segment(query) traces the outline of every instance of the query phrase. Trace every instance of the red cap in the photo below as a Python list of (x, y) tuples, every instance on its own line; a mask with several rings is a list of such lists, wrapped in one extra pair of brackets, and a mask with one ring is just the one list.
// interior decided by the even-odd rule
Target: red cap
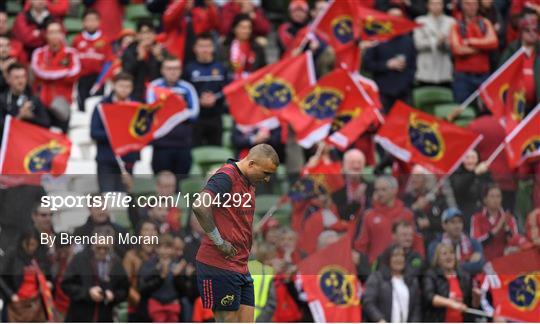
[(299, 10), (308, 11), (309, 9), (309, 7), (306, 1), (304, 0), (292, 0), (289, 5), (288, 10), (289, 8), (289, 11)]

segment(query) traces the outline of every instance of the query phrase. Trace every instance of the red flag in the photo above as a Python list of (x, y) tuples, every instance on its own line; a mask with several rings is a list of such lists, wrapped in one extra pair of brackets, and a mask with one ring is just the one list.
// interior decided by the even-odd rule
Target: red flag
[(340, 189), (344, 187), (344, 181), (342, 173), (342, 166), (340, 162), (333, 162), (327, 163), (321, 158), (316, 165), (304, 168), (302, 171), (302, 176), (306, 176), (314, 180), (315, 186), (313, 187), (321, 186), (325, 192), (331, 194)]
[(467, 152), (478, 144), (482, 136), (443, 120), (436, 118), (431, 115), (412, 108), (401, 102), (397, 102), (393, 107), (384, 124), (376, 135), (375, 140), (394, 156), (405, 162), (417, 163), (435, 173), (450, 174), (458, 167)]
[(347, 71), (339, 68), (319, 79), (315, 86), (304, 89), (282, 113), (282, 117), (290, 123), (296, 134), (300, 145), (307, 148), (326, 138), (331, 131), (336, 131), (354, 121), (357, 129), (346, 132), (345, 138), (341, 138), (340, 144), (347, 145), (359, 136), (375, 118), (374, 108), (352, 79)]
[(359, 6), (357, 9), (357, 13), (361, 20), (362, 30), (362, 40), (372, 40), (385, 41), (403, 34), (409, 33), (415, 28), (419, 27), (420, 25), (412, 21), (402, 17), (398, 17), (386, 14), (386, 13), (365, 7)]
[(285, 59), (256, 71), (243, 80), (238, 80), (226, 86), (223, 91), (226, 97), (231, 115), (239, 128), (247, 131), (255, 127), (262, 127), (273, 129), (279, 126), (278, 117), (282, 109), (287, 106), (302, 89), (316, 83), (311, 54), (308, 52), (301, 55)]
[(303, 288), (306, 294), (315, 322), (361, 322), (360, 286), (356, 276), (356, 269), (352, 260), (352, 248), (351, 235), (344, 235), (339, 241), (324, 248), (309, 256), (298, 264), (299, 279), (302, 283)]
[(379, 90), (377, 85), (374, 81), (370, 79), (365, 77), (358, 73), (351, 73), (352, 77), (355, 82), (359, 84), (361, 89), (366, 93), (367, 97), (373, 102), (373, 106), (379, 109), (383, 106), (380, 101)]
[(335, 49), (348, 45), (360, 39), (360, 27), (357, 15), (359, 8), (359, 6), (356, 1), (350, 0), (335, 0), (330, 3), (326, 9), (312, 25), (313, 30), (331, 46)]
[(60, 175), (64, 173), (69, 159), (71, 147), (71, 142), (64, 134), (54, 133), (45, 128), (41, 127), (7, 116), (5, 122), (1, 148), (0, 151), (0, 174), (5, 175), (41, 175), (45, 174)]
[(506, 150), (509, 163), (511, 167), (516, 167), (518, 166), (527, 160), (540, 156), (540, 103), (526, 117), (505, 139), (506, 145)]
[(510, 58), (481, 85), (479, 89), (479, 94), (483, 101), (494, 116), (500, 119), (509, 133), (524, 117), (526, 102), (525, 93), (525, 86), (523, 80), (523, 66), (525, 59), (525, 53), (522, 48)]
[(146, 104), (135, 102), (126, 102), (110, 104), (102, 104), (98, 108), (110, 141), (112, 148), (116, 155), (121, 156), (131, 152), (140, 150), (154, 139), (164, 136), (178, 124), (190, 117), (190, 111), (186, 109), (186, 105), (181, 97), (174, 95), (170, 95), (164, 100), (159, 100), (152, 104)]
[(537, 322), (540, 318), (540, 251), (537, 249), (530, 249), (525, 251), (498, 258), (492, 261), (492, 267), (497, 276), (495, 280), (491, 279), (493, 303), (495, 308), (495, 315), (502, 316), (513, 321), (520, 322)]

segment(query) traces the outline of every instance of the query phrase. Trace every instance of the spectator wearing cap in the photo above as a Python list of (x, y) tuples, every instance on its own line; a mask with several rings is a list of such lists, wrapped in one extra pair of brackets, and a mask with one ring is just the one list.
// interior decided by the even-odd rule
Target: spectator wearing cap
[(376, 179), (374, 187), (373, 200), (373, 208), (369, 210), (365, 213), (359, 237), (354, 244), (355, 249), (367, 255), (371, 264), (392, 242), (392, 227), (393, 223), (401, 220), (405, 220), (412, 224), (414, 223), (413, 213), (406, 207), (402, 201), (397, 198), (398, 188), (398, 182), (394, 177), (388, 176), (381, 176)]
[(435, 250), (440, 243), (448, 244), (452, 246), (455, 252), (455, 256), (458, 263), (461, 268), (472, 276), (482, 272), (483, 266), (485, 262), (482, 246), (477, 240), (472, 238), (464, 232), (464, 215), (460, 210), (454, 207), (450, 207), (443, 212), (442, 217), (442, 225), (444, 232), (429, 244), (428, 251), (428, 260), (432, 260), (435, 254)]
[(122, 65), (122, 70), (132, 75), (134, 79), (134, 86), (132, 95), (135, 100), (140, 101), (145, 101), (146, 84), (151, 81), (160, 77), (160, 73), (161, 65), (167, 53), (161, 44), (156, 42), (156, 34), (153, 21), (149, 19), (145, 19), (137, 22), (137, 32), (136, 41), (128, 46), (121, 57)]
[(473, 215), (471, 229), (471, 236), (482, 244), (486, 260), (491, 261), (496, 258), (514, 252), (519, 251), (519, 247), (525, 239), (519, 234), (516, 221), (513, 215), (502, 209), (502, 193), (500, 188), (494, 184), (485, 187), (482, 197), (484, 208), (480, 211)]
[(289, 17), (289, 21), (282, 23), (278, 28), (278, 45), (281, 51), (284, 52), (290, 49), (294, 42), (295, 38), (299, 32), (305, 28), (309, 22), (310, 17), (309, 14), (309, 7), (306, 1), (302, 0), (294, 0), (289, 3), (288, 11)]
[(235, 16), (239, 14), (245, 14), (249, 16), (253, 23), (253, 35), (256, 37), (266, 37), (271, 30), (271, 25), (269, 21), (265, 16), (263, 10), (254, 3), (254, 1), (248, 0), (230, 0), (221, 7), (219, 31), (222, 36), (226, 36), (231, 29)]
[(489, 52), (498, 49), (498, 40), (494, 29), (490, 21), (479, 15), (479, 4), (478, 0), (461, 0), (462, 8), (462, 16), (453, 27), (450, 36), (450, 41), (452, 53), (454, 57), (454, 71), (453, 90), (454, 100), (460, 103), (464, 102), (487, 78), (490, 72), (490, 61)]
[(427, 4), (428, 8), (428, 14), (416, 18), (416, 22), (423, 26), (414, 30), (414, 42), (418, 53), (417, 62), (416, 80), (422, 85), (437, 85), (450, 87), (452, 79), (453, 66), (450, 50), (449, 35), (455, 20), (451, 17), (444, 14), (443, 7), (443, 0), (429, 0)]
[(45, 28), (49, 22), (53, 20), (53, 17), (47, 9), (47, 4), (46, 0), (33, 0), (28, 2), (29, 6), (19, 13), (16, 18), (12, 28), (13, 33), (13, 37), (22, 43), (28, 55), (31, 56), (34, 49), (45, 45), (46, 42), (45, 37)]
[(112, 50), (109, 40), (103, 34), (101, 28), (101, 20), (99, 14), (96, 10), (90, 9), (83, 14), (83, 31), (73, 39), (73, 47), (78, 51), (81, 62), (81, 71), (77, 86), (77, 101), (80, 112), (85, 110), (84, 103), (86, 99), (90, 96), (90, 90), (96, 81), (101, 70), (105, 62), (112, 59)]
[[(366, 71), (373, 73), (373, 78), (379, 89), (381, 102), (385, 113), (388, 113), (396, 101), (400, 100), (410, 104), (412, 100), (412, 89), (416, 72), (416, 49), (411, 35), (402, 35), (387, 41), (366, 50), (363, 60), (363, 64)], [(402, 11), (395, 7), (393, 7), (386, 12), (394, 16), (403, 16)]]
[(519, 25), (520, 38), (514, 42), (510, 43), (501, 56), (500, 65), (504, 64), (515, 52), (522, 48), (525, 50), (525, 60), (523, 66), (523, 73), (522, 78), (525, 88), (526, 107), (524, 113), (526, 115), (536, 106), (540, 99), (540, 51), (539, 22), (538, 15), (531, 13), (525, 13), (520, 20)]
[(74, 48), (65, 45), (65, 35), (62, 26), (59, 22), (53, 21), (47, 24), (46, 33), (47, 45), (39, 48), (34, 51), (32, 57), (31, 65), (35, 78), (33, 87), (40, 95), (40, 99), (44, 105), (48, 108), (51, 116), (51, 124), (60, 128), (66, 133), (69, 124), (70, 106), (72, 99), (73, 86), (81, 70), (81, 65), (78, 53)]
[(478, 307), (477, 299), (473, 299), (473, 293), (478, 293), (477, 287), (473, 289), (472, 276), (468, 273), (460, 268), (455, 252), (454, 247), (450, 244), (442, 242), (437, 244), (434, 250), (430, 269), (426, 273), (423, 277), (422, 283), (424, 304), (427, 306), (424, 309), (424, 321), (439, 322), (469, 322), (473, 319), (464, 312), (468, 307)]

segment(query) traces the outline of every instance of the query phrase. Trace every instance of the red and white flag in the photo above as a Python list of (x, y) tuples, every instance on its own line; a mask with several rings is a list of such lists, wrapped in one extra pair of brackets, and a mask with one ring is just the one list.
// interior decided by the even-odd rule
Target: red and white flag
[(505, 147), (509, 163), (511, 167), (516, 167), (528, 160), (535, 159), (540, 157), (540, 103), (520, 123), (505, 139), (506, 146)]

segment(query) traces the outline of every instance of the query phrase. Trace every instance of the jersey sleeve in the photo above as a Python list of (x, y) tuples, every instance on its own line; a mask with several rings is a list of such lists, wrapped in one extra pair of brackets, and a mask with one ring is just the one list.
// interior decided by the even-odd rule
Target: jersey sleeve
[(215, 195), (222, 195), (225, 193), (230, 193), (232, 188), (232, 181), (229, 175), (220, 172), (213, 175), (208, 181), (203, 191), (211, 192)]

